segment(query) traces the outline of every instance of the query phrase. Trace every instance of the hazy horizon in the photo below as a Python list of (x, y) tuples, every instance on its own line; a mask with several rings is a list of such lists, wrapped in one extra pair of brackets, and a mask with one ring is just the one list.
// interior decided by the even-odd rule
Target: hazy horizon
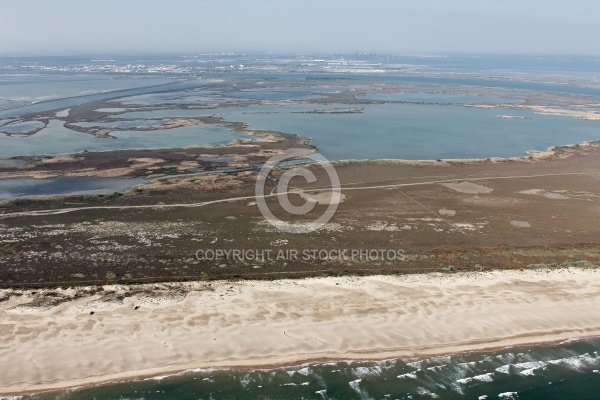
[(424, 0), (419, 1), (365, 0), (293, 1), (255, 0), (251, 2), (239, 0), (209, 0), (200, 2), (148, 0), (141, 2), (111, 0), (80, 2), (72, 0), (25, 0), (21, 1), (1, 0), (0, 36), (11, 39), (0, 42), (0, 55), (132, 54), (255, 53), (273, 52), (283, 54), (375, 53), (401, 55), (469, 54), (502, 55), (600, 55), (600, 48), (595, 42), (600, 35), (600, 25), (596, 23), (600, 12), (600, 4), (589, 0), (577, 0), (568, 2), (532, 0), (525, 2), (510, 0), (500, 2)]

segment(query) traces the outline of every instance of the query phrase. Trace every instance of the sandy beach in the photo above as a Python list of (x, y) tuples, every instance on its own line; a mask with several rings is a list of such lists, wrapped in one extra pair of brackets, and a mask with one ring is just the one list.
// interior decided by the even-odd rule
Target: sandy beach
[(262, 367), (328, 359), (372, 359), (414, 357), (600, 335), (600, 270), (571, 268), (555, 270), (497, 271), (449, 274), (322, 278), (296, 280), (227, 282), (223, 281), (158, 284), (134, 286), (105, 286), (100, 290), (89, 288), (26, 291), (0, 290), (0, 364), (7, 367), (0, 372), (0, 395), (54, 389), (208, 367)]

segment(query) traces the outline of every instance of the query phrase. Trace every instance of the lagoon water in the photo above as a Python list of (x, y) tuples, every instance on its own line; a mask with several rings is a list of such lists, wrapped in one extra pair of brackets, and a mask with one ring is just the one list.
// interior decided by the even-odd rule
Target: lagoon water
[(200, 370), (160, 377), (23, 397), (23, 400), (38, 400), (61, 399), (68, 400), (91, 399), (101, 400), (118, 399), (146, 400), (161, 399), (193, 400), (200, 399), (391, 399), (414, 400), (435, 399), (454, 400), (465, 399), (510, 400), (597, 400), (600, 392), (600, 338), (564, 342), (556, 345), (534, 346), (507, 348), (496, 351), (466, 353), (421, 359), (368, 362), (340, 362), (322, 363), (267, 370)]
[[(570, 117), (537, 114), (530, 111), (507, 108), (495, 108), (491, 109), (435, 104), (391, 104), (361, 105), (363, 113), (309, 113), (314, 110), (348, 109), (348, 106), (294, 105), (285, 106), (277, 105), (220, 108), (209, 110), (163, 110), (148, 112), (132, 112), (118, 115), (122, 118), (153, 118), (181, 116), (218, 115), (229, 121), (244, 121), (253, 129), (263, 129), (294, 133), (312, 138), (312, 142), (327, 159), (435, 159), (505, 157), (524, 156), (528, 150), (546, 151), (548, 147), (600, 139), (600, 122), (580, 120)], [(499, 115), (526, 117), (517, 119), (498, 118)]]
[(152, 86), (172, 82), (175, 80), (161, 77), (117, 76), (99, 73), (91, 74), (82, 73), (76, 74), (64, 74), (30, 73), (16, 74), (0, 73), (0, 101), (30, 103), (77, 96), (83, 96), (98, 93)]
[(513, 98), (495, 96), (450, 94), (431, 92), (408, 92), (404, 93), (370, 93), (360, 97), (361, 99), (391, 102), (410, 102), (421, 103), (444, 104), (461, 104), (484, 103), (500, 104), (517, 103), (523, 102), (522, 100)]
[(10, 178), (0, 179), (0, 200), (8, 200), (26, 197), (45, 196), (69, 194), (106, 194), (125, 191), (135, 185), (149, 182), (143, 178), (114, 178), (92, 177), (54, 177), (52, 178), (39, 179), (31, 178)]
[(0, 135), (0, 156), (36, 155), (72, 153), (86, 151), (97, 151), (156, 148), (178, 148), (202, 144), (225, 144), (237, 139), (248, 138), (250, 136), (233, 133), (224, 127), (206, 125), (194, 126), (187, 126), (178, 128), (150, 131), (115, 131), (110, 134), (117, 139), (105, 138), (97, 138), (90, 134), (73, 131), (64, 127), (62, 122), (58, 120), (52, 120), (48, 126), (36, 134), (25, 137)]
[[(194, 80), (172, 83), (167, 83), (163, 80), (157, 81), (153, 81), (151, 78), (147, 81), (144, 80), (136, 81), (137, 85), (131, 85), (127, 81), (121, 82), (121, 88), (110, 91), (103, 91), (97, 94), (96, 84), (93, 80), (84, 82), (93, 94), (86, 94), (76, 95), (73, 97), (61, 98), (54, 100), (54, 96), (48, 96), (49, 100), (44, 99), (21, 107), (8, 109), (0, 111), (0, 118), (7, 118), (21, 116), (27, 114), (40, 112), (48, 110), (59, 109), (71, 107), (84, 103), (95, 101), (102, 101), (119, 98), (125, 96), (131, 96), (170, 90), (192, 90), (204, 86), (204, 82), (198, 80)], [(44, 92), (52, 89), (45, 89), (43, 81), (38, 82)], [(12, 90), (18, 94), (18, 88)], [(3, 77), (0, 74), (0, 85)], [(166, 82), (174, 82), (171, 80), (167, 80)]]

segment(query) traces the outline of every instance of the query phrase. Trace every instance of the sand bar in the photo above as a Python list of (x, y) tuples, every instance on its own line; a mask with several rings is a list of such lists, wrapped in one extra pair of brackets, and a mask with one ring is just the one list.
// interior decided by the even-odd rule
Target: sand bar
[[(11, 366), (0, 373), (0, 394), (45, 390), (166, 373), (201, 367), (245, 367), (268, 366), (326, 359), (369, 359), (422, 356), (578, 337), (600, 335), (600, 269), (563, 269), (555, 270), (497, 271), (459, 274), (318, 278), (299, 280), (182, 283), (138, 286), (105, 286), (102, 292), (46, 307), (26, 305), (45, 291), (10, 297), (10, 290), (0, 290), (0, 363)], [(73, 295), (76, 289), (54, 290), (54, 296)]]

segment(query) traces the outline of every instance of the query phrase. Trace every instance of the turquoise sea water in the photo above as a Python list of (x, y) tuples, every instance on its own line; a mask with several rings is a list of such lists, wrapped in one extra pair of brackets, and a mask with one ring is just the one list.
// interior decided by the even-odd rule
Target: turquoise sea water
[(597, 400), (600, 396), (600, 338), (592, 338), (551, 345), (507, 348), (495, 351), (466, 353), (421, 359), (380, 361), (376, 362), (340, 362), (320, 363), (266, 370), (199, 370), (173, 375), (45, 394), (21, 397), (22, 399), (43, 400), (55, 399), (70, 400), (85, 400), (134, 399), (138, 400), (169, 399), (187, 400), (206, 399), (390, 399), (416, 400), (433, 399), (456, 400), (460, 399), (521, 400)]

